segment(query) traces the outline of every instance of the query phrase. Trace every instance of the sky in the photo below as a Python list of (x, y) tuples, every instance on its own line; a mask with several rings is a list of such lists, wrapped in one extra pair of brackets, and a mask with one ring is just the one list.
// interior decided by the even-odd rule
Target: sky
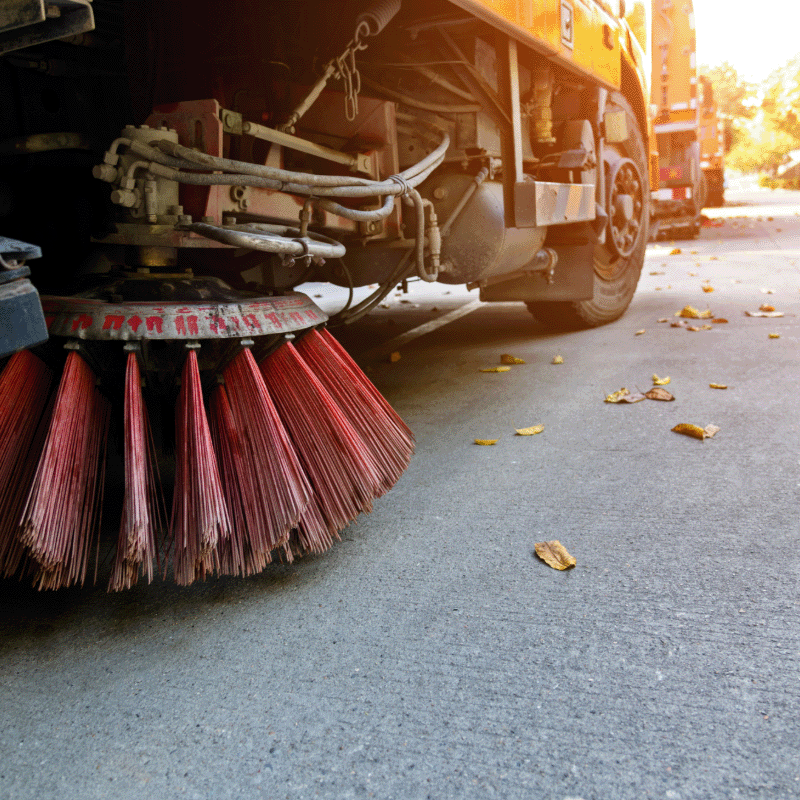
[(754, 82), (759, 82), (800, 52), (800, 4), (795, 0), (694, 0), (696, 31), (696, 45), (698, 65), (713, 67), (724, 61), (730, 62), (742, 78)]

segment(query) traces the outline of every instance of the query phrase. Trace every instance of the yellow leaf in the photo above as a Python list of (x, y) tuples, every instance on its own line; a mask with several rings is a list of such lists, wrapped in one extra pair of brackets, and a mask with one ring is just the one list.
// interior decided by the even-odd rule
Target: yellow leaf
[(395, 351), (390, 354), (389, 359), (390, 363), (395, 363), (400, 360), (401, 356), (400, 353)]
[(710, 330), (714, 327), (713, 326), (709, 324), (705, 324), (701, 326), (700, 325), (700, 330)]
[(713, 287), (709, 285), (703, 285), (702, 288), (703, 292), (708, 293), (710, 293), (714, 291), (714, 287)]
[(477, 445), (488, 446), (497, 444), (498, 439), (475, 439), (474, 442)]
[(544, 542), (539, 542), (534, 545), (536, 555), (549, 566), (558, 570), (565, 570), (576, 566), (576, 561), (558, 540)]
[(630, 394), (628, 389), (623, 387), (623, 388), (606, 396), (604, 402), (611, 403), (617, 403), (621, 402), (622, 398)]
[(701, 311), (687, 304), (683, 309), (675, 313), (675, 316), (696, 319), (701, 319), (712, 318), (713, 316), (712, 312), (708, 310)]
[(660, 318), (656, 321), (659, 323), (665, 323), (669, 321), (668, 318)]
[(644, 334), (646, 331), (646, 329), (641, 329), (635, 332), (636, 337), (637, 336)]
[(701, 330), (701, 328), (697, 326), (687, 326), (687, 330), (689, 331), (696, 332)]
[(724, 384), (713, 383), (709, 383), (709, 387), (713, 389), (718, 389), (723, 390), (728, 388), (728, 386)]
[(771, 333), (768, 335), (770, 339), (778, 339), (780, 338), (780, 334), (776, 333)]
[(673, 248), (670, 252), (669, 255), (678, 255), (682, 253), (682, 249), (675, 247), (677, 248)]
[(664, 378), (660, 378), (657, 374), (653, 374), (652, 381), (654, 385), (658, 386), (669, 385), (671, 378), (668, 376)]
[(511, 365), (526, 364), (525, 360), (508, 354), (503, 354), (500, 359), (502, 364)]
[(672, 431), (698, 439), (706, 439), (706, 434), (704, 429), (697, 425), (686, 423), (680, 423), (671, 429)]
[(720, 429), (717, 425), (710, 424), (703, 428), (699, 426), (687, 423), (681, 423), (672, 428), (672, 431), (695, 438), (703, 440), (706, 438), (713, 438)]
[(713, 324), (727, 324), (728, 320), (725, 318), (715, 318), (711, 320)]
[(523, 436), (529, 436), (538, 434), (544, 431), (544, 425), (537, 425), (531, 427), (520, 429), (516, 429), (516, 434)]
[(759, 311), (766, 312), (774, 312), (776, 309), (772, 305), (765, 303), (760, 306), (759, 307)]
[(480, 372), (485, 373), (502, 373), (509, 372), (511, 368), (507, 366), (500, 366), (498, 367), (484, 368), (479, 370)]
[(563, 358), (561, 355), (557, 355), (552, 359), (552, 364), (563, 364), (564, 362)]

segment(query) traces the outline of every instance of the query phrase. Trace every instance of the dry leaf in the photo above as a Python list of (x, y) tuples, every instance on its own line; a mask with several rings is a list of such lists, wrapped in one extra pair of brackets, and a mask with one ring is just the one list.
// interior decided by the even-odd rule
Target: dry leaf
[(760, 291), (765, 294), (774, 294), (775, 292), (773, 289), (769, 288), (762, 287)]
[(675, 320), (670, 323), (670, 326), (676, 328), (683, 328), (687, 327), (688, 322), (687, 324), (684, 320)]
[(563, 358), (561, 355), (557, 355), (552, 359), (552, 364), (563, 364), (564, 362)]
[(665, 389), (659, 386), (655, 386), (645, 393), (645, 397), (648, 399), (662, 401), (672, 401), (675, 399), (673, 395)]
[(675, 247), (677, 248), (673, 248), (670, 252), (669, 255), (677, 255), (682, 253), (682, 249)]
[(637, 336), (644, 334), (646, 331), (646, 329), (641, 329), (635, 332), (636, 337)]
[(713, 287), (709, 285), (703, 285), (702, 288), (703, 292), (708, 293), (710, 293), (714, 291), (714, 287)]
[(703, 440), (707, 438), (713, 438), (720, 429), (717, 425), (710, 424), (703, 428), (693, 424), (685, 423), (681, 423), (672, 428), (672, 431), (695, 438)]
[(531, 427), (520, 429), (516, 429), (516, 434), (522, 436), (528, 436), (535, 435), (544, 431), (544, 425), (537, 425)]
[(694, 277), (698, 276), (699, 273), (695, 272), (687, 272), (688, 276)]
[(493, 445), (497, 443), (498, 439), (475, 439), (474, 442), (477, 445), (488, 446)]
[(754, 311), (756, 312), (745, 311), (745, 315), (752, 317), (775, 318), (783, 317), (784, 316), (783, 312), (775, 311), (767, 312), (769, 311)]
[(664, 288), (660, 286), (658, 286), (654, 288), (656, 291), (660, 291)]
[(711, 320), (713, 324), (727, 324), (728, 320), (725, 318), (715, 318)]
[(623, 388), (606, 396), (604, 402), (611, 403), (616, 403), (620, 402), (623, 397), (629, 395), (630, 393), (628, 389), (623, 387)]
[(665, 323), (669, 321), (668, 318), (660, 318), (656, 321), (659, 323)]
[(700, 325), (700, 330), (712, 330), (713, 326), (709, 324), (705, 324), (701, 326)]
[(687, 328), (686, 328), (688, 331), (697, 332), (701, 330), (701, 328), (697, 326), (687, 326)]
[(728, 388), (728, 386), (724, 384), (713, 383), (709, 383), (709, 387), (713, 389), (718, 389), (723, 390)]
[(711, 311), (707, 309), (703, 311), (698, 310), (690, 305), (686, 305), (683, 309), (675, 313), (675, 316), (694, 319), (709, 319), (713, 317), (713, 315)]
[(642, 401), (646, 399), (644, 394), (640, 393), (631, 393), (625, 388), (623, 388), (618, 391), (608, 395), (606, 397), (604, 402), (615, 403), (628, 403), (632, 404)]
[(765, 303), (760, 306), (758, 310), (764, 312), (774, 312), (776, 309), (772, 305)]
[(769, 335), (768, 335), (770, 339), (778, 339), (780, 338), (780, 334), (776, 333), (769, 333)]
[(669, 385), (671, 379), (669, 376), (662, 378), (657, 375), (658, 374), (653, 374), (652, 379), (653, 384), (657, 386)]
[(401, 356), (399, 352), (395, 351), (396, 352), (392, 352), (389, 356), (389, 360), (392, 364), (400, 360)]
[(671, 429), (672, 431), (695, 438), (703, 440), (707, 437), (704, 429), (696, 425), (687, 423), (680, 423)]
[(649, 274), (653, 276), (662, 275), (663, 275), (666, 273), (662, 271), (650, 271)]
[(502, 354), (500, 359), (502, 364), (511, 365), (526, 364), (525, 360), (508, 354)]
[(495, 366), (497, 367), (483, 368), (478, 371), (484, 373), (502, 373), (509, 372), (511, 368), (507, 366)]
[(565, 570), (576, 566), (576, 561), (558, 540), (544, 542), (539, 542), (534, 545), (536, 555), (549, 566), (558, 570)]
[(716, 256), (710, 256), (709, 260), (712, 261), (716, 261), (720, 259)]

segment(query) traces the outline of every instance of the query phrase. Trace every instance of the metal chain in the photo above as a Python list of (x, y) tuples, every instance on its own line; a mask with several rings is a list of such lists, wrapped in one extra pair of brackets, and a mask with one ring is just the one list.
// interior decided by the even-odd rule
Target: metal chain
[(358, 111), (358, 98), (361, 88), (361, 77), (356, 65), (355, 56), (357, 51), (366, 50), (367, 44), (362, 41), (362, 33), (369, 34), (369, 26), (362, 21), (357, 27), (353, 38), (339, 57), (334, 60), (336, 69), (334, 75), (337, 79), (341, 79), (344, 84), (345, 102), (345, 115), (347, 120), (352, 122), (356, 118)]

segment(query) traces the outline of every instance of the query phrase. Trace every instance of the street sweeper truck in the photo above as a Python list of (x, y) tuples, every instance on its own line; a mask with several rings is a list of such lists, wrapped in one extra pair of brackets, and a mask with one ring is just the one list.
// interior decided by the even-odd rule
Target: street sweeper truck
[[(0, 286), (3, 319), (25, 319), (4, 329), (6, 364), (0, 380), (0, 573), (30, 578), (40, 589), (79, 584), (92, 575), (99, 531), (113, 525), (116, 539), (107, 578), (112, 591), (168, 571), (182, 585), (213, 574), (252, 575), (275, 559), (325, 551), (346, 525), (396, 482), (414, 450), (412, 434), (329, 332), (359, 320), (405, 279), (474, 286), (484, 301), (519, 301), (550, 327), (598, 326), (622, 316), (637, 286), (648, 233), (652, 160), (649, 134), (650, 8), (639, 0), (141, 0), (15, 0), (0, 7), (0, 83), (6, 113), (0, 122), (0, 243), (6, 280)], [(376, 286), (367, 297), (329, 317), (297, 288), (312, 279), (346, 287)]]
[(658, 181), (653, 183), (651, 237), (696, 238), (700, 231), (700, 216), (703, 205), (698, 102), (698, 87), (694, 14), (691, 0), (654, 0), (652, 20), (652, 102), (654, 130), (658, 155)]

